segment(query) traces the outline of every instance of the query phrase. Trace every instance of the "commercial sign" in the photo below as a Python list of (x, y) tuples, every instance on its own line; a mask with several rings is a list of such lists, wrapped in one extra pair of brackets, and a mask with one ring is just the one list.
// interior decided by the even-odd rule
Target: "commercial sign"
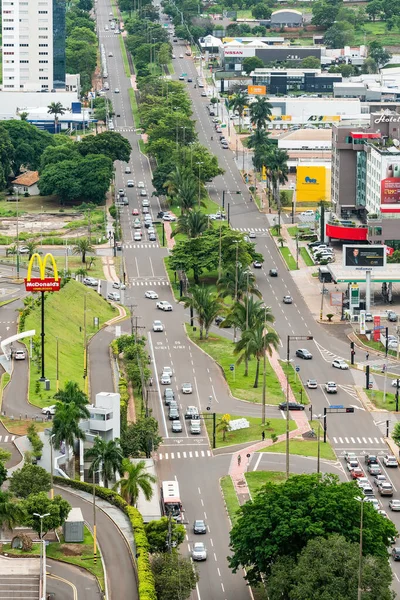
[(374, 329), (373, 330), (373, 337), (374, 341), (380, 341), (381, 329), (381, 319), (379, 315), (374, 315), (373, 320)]
[(388, 159), (385, 165), (382, 165), (383, 169), (381, 184), (381, 208), (382, 212), (396, 212), (400, 210), (400, 162), (394, 162), (394, 156), (392, 159)]
[(251, 95), (266, 95), (267, 91), (266, 86), (262, 85), (249, 85), (248, 88), (248, 94)]
[(343, 293), (341, 292), (331, 292), (330, 297), (330, 305), (339, 307), (342, 306), (343, 300)]
[(327, 200), (327, 171), (325, 166), (313, 166), (298, 166), (297, 170), (296, 191), (296, 200), (298, 203), (305, 202), (319, 202), (322, 200)]
[(386, 263), (386, 247), (383, 245), (343, 245), (343, 263), (344, 267), (352, 268), (358, 270), (368, 270), (385, 267)]
[[(52, 254), (48, 253), (44, 256), (43, 261), (39, 253), (34, 253), (31, 258), (28, 265), (27, 276), (25, 279), (25, 290), (31, 292), (50, 292), (59, 291), (61, 281), (59, 277), (56, 262)], [(46, 267), (48, 258), (50, 259), (53, 269), (54, 277), (46, 277)], [(40, 277), (32, 277), (32, 269), (35, 261), (37, 261)]]
[(365, 335), (366, 333), (366, 315), (365, 311), (361, 311), (359, 317), (359, 331), (361, 335)]
[(350, 306), (351, 308), (355, 308), (359, 307), (360, 299), (360, 290), (358, 286), (359, 285), (352, 285), (350, 289)]

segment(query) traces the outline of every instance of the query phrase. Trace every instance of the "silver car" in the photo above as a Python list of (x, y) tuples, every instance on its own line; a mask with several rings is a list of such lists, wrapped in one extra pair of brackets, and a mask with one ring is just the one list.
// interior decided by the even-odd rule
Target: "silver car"
[(182, 386), (182, 393), (185, 394), (192, 394), (193, 390), (192, 385), (191, 383), (183, 383)]
[(203, 561), (207, 559), (207, 550), (204, 543), (202, 542), (197, 542), (193, 544), (192, 553), (192, 559), (195, 561)]

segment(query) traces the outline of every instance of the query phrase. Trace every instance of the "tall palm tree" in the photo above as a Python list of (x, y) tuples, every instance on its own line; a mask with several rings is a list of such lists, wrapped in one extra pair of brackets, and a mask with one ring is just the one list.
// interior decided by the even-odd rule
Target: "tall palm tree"
[(241, 132), (242, 126), (242, 119), (245, 107), (249, 104), (249, 97), (245, 91), (241, 91), (233, 95), (229, 103), (229, 108), (235, 111), (239, 114), (239, 128)]
[(86, 254), (94, 251), (94, 247), (92, 246), (91, 241), (87, 238), (81, 238), (76, 241), (75, 247), (74, 245), (73, 250), (73, 254), (81, 254), (82, 259), (82, 263), (86, 263)]
[(123, 454), (119, 444), (119, 440), (115, 439), (115, 440), (106, 441), (99, 437), (96, 437), (93, 446), (85, 451), (85, 459), (92, 459), (91, 465), (89, 471), (89, 476), (93, 476), (93, 473), (100, 470), (101, 477), (104, 482), (105, 487), (108, 488), (109, 480), (113, 479), (117, 471), (122, 475), (123, 471), (122, 468)]
[(274, 199), (278, 208), (279, 222), (279, 235), (280, 233), (280, 215), (281, 211), (280, 192), (280, 184), (287, 182), (289, 170), (287, 163), (289, 157), (286, 151), (275, 147), (270, 156), (268, 167), (269, 176), (271, 181)]
[(71, 381), (67, 381), (64, 386), (64, 388), (58, 391), (54, 396), (56, 400), (64, 404), (74, 404), (79, 410), (80, 414), (80, 418), (89, 418), (90, 414), (87, 406), (89, 402), (86, 394), (81, 390), (76, 382)]
[(241, 300), (245, 294), (253, 294), (261, 299), (262, 295), (256, 284), (256, 279), (254, 273), (251, 272), (248, 267), (238, 266), (233, 266), (223, 273), (217, 284), (219, 293), (224, 299), (228, 296), (236, 300)]
[(273, 348), (277, 349), (279, 344), (279, 337), (274, 330), (264, 330), (264, 322), (260, 322), (253, 329), (246, 329), (243, 333), (241, 338), (234, 348), (234, 354), (239, 356), (236, 364), (239, 364), (248, 357), (255, 357), (257, 361), (255, 380), (253, 385), (254, 389), (258, 387), (260, 365), (260, 361), (266, 351), (271, 355)]
[(248, 148), (253, 148), (255, 151), (265, 146), (266, 147), (271, 146), (272, 143), (267, 130), (258, 128), (257, 127), (247, 139), (247, 144)]
[(272, 111), (271, 113), (272, 106), (264, 96), (258, 96), (256, 100), (251, 104), (249, 110), (251, 123), (256, 126), (257, 129), (264, 129), (266, 125), (271, 119)]
[(28, 250), (28, 260), (30, 260), (35, 252), (38, 246), (38, 245), (34, 240), (30, 240), (26, 242), (25, 245)]
[(195, 238), (200, 236), (209, 226), (207, 216), (203, 213), (197, 210), (193, 210), (188, 212), (187, 214), (183, 214), (179, 217), (177, 226), (170, 236), (173, 237), (178, 233), (182, 233), (186, 235), (190, 238)]
[(57, 133), (58, 119), (58, 115), (63, 115), (66, 111), (67, 110), (63, 107), (61, 102), (51, 102), (48, 106), (48, 114), (54, 114), (55, 133)]
[(0, 531), (4, 526), (11, 530), (16, 526), (22, 524), (24, 520), (25, 514), (21, 503), (17, 501), (14, 501), (11, 493), (4, 491), (0, 491)]
[(171, 172), (164, 184), (168, 196), (176, 196), (184, 181), (190, 180), (193, 175), (190, 169), (186, 167), (177, 166), (174, 171)]
[(66, 455), (67, 472), (69, 469), (69, 452), (70, 446), (73, 446), (76, 439), (85, 440), (86, 437), (84, 432), (80, 429), (79, 424), (81, 417), (81, 409), (74, 403), (69, 403), (57, 402), (53, 421), (52, 432), (54, 435), (54, 446), (60, 446), (64, 441), (65, 445)]
[(147, 469), (144, 459), (133, 464), (129, 459), (124, 459), (122, 462), (122, 470), (125, 474), (125, 477), (121, 479), (114, 485), (113, 489), (116, 490), (119, 488), (122, 496), (128, 504), (135, 506), (137, 502), (140, 490), (143, 492), (144, 496), (147, 501), (151, 500), (153, 493), (152, 483), (156, 483), (156, 478), (145, 470)]
[(184, 297), (182, 298), (185, 308), (190, 307), (195, 311), (197, 320), (199, 324), (200, 334), (200, 340), (202, 340), (204, 335), (206, 340), (208, 337), (209, 330), (215, 318), (221, 310), (223, 306), (223, 302), (221, 298), (204, 286), (194, 285), (189, 289), (190, 296)]
[(183, 213), (193, 208), (198, 203), (199, 197), (199, 184), (195, 180), (192, 175), (190, 179), (184, 179), (181, 183), (177, 190), (175, 197), (175, 201), (180, 207)]

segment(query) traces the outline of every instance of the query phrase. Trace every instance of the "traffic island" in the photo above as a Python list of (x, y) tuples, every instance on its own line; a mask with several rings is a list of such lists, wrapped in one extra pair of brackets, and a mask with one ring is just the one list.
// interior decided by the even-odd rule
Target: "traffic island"
[[(281, 419), (268, 418), (263, 426), (261, 418), (243, 416), (243, 417), (235, 415), (230, 419), (230, 415), (225, 415), (216, 413), (216, 448), (235, 446), (248, 443), (253, 443), (265, 439), (275, 439), (275, 437), (283, 434), (286, 430), (286, 421)], [(234, 423), (243, 420), (248, 422), (249, 426), (238, 429), (229, 429), (229, 420)], [(213, 440), (213, 424), (211, 419), (204, 419), (209, 439)], [(290, 419), (289, 426), (290, 432), (296, 428), (296, 423)]]
[[(317, 457), (318, 453), (318, 444), (317, 440), (304, 440), (300, 438), (290, 440), (290, 455), (299, 455), (309, 457)], [(336, 455), (329, 443), (323, 443), (321, 439), (320, 444), (320, 458), (322, 459), (336, 461), (337, 459)], [(268, 447), (262, 449), (257, 452), (281, 453), (285, 455), (286, 449), (286, 442), (279, 442)]]

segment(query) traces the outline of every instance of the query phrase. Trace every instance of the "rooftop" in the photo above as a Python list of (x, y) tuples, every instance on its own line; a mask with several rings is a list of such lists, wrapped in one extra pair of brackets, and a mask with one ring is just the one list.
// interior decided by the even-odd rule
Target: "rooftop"
[(25, 171), (27, 172), (21, 174), (17, 178), (12, 181), (12, 184), (16, 185), (20, 185), (24, 186), (29, 187), (33, 185), (39, 181), (39, 175), (38, 171)]
[(307, 140), (322, 141), (331, 141), (332, 137), (331, 129), (316, 129), (302, 128), (288, 133), (284, 136), (285, 140), (301, 140), (309, 141)]

